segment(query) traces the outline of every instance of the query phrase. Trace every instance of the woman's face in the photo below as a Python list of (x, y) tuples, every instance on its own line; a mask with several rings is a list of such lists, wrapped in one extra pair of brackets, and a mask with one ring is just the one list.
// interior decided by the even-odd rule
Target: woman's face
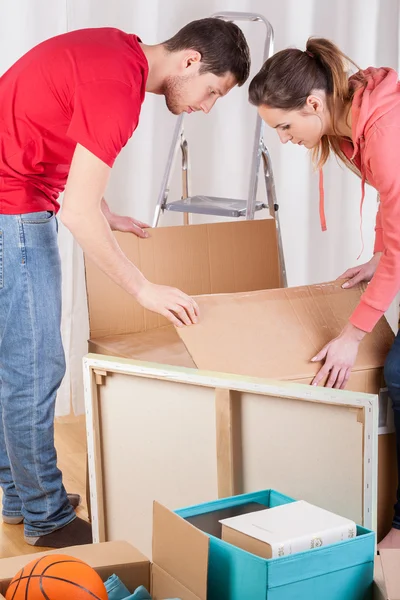
[(325, 120), (326, 113), (322, 99), (318, 97), (309, 96), (304, 107), (297, 110), (285, 110), (262, 105), (258, 109), (259, 114), (265, 123), (277, 130), (281, 143), (286, 143), (290, 141), (294, 144), (300, 145), (310, 149), (318, 145), (322, 137), (327, 131)]

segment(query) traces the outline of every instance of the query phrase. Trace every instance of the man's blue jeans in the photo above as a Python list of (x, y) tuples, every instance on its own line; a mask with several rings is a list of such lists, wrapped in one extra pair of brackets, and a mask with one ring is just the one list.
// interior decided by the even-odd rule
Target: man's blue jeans
[(392, 347), (386, 359), (384, 373), (386, 383), (392, 403), (394, 414), (394, 420), (396, 435), (397, 462), (398, 470), (398, 478), (397, 501), (394, 507), (394, 512), (393, 527), (400, 530), (400, 331), (396, 337)]
[(52, 212), (41, 212), (21, 215), (0, 215), (0, 478), (3, 493), (3, 514), (7, 516), (23, 515), (26, 536), (39, 536), (47, 534), (67, 524), (76, 517), (69, 503), (62, 481), (62, 475), (57, 466), (57, 459), (54, 443), (54, 417), (56, 394), (65, 373), (65, 360), (60, 331), (61, 311), (61, 269), (57, 238), (57, 220)]

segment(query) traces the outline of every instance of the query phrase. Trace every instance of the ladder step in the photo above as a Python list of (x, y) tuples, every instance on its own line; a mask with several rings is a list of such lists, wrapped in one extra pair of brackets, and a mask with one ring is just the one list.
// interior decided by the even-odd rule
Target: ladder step
[[(192, 213), (217, 216), (236, 217), (244, 217), (246, 214), (247, 201), (245, 200), (226, 198), (197, 195), (173, 202), (167, 203), (164, 208), (171, 211), (186, 213)], [(257, 202), (255, 210), (258, 211), (268, 207), (263, 202)]]

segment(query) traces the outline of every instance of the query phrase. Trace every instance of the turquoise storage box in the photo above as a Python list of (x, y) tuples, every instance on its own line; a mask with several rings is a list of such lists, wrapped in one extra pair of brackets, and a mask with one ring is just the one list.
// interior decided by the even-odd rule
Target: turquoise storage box
[[(375, 533), (358, 526), (356, 538), (344, 542), (299, 553), (285, 557), (266, 560), (235, 547), (209, 534), (208, 587), (207, 600), (371, 600), (372, 591), (375, 545)], [(214, 511), (252, 502), (256, 502), (272, 508), (295, 500), (273, 490), (267, 490), (219, 500), (175, 511), (181, 518), (186, 519)]]

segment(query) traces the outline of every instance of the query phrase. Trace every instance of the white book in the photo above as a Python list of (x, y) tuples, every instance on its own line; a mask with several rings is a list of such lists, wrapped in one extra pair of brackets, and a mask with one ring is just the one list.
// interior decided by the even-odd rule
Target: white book
[[(303, 501), (297, 501), (276, 507), (227, 519), (221, 520), (223, 539), (253, 553), (258, 553), (261, 548), (260, 556), (275, 558), (347, 540), (357, 536), (356, 525), (353, 521)], [(259, 543), (260, 542), (266, 545), (265, 550)], [(258, 540), (257, 545), (251, 540)]]

